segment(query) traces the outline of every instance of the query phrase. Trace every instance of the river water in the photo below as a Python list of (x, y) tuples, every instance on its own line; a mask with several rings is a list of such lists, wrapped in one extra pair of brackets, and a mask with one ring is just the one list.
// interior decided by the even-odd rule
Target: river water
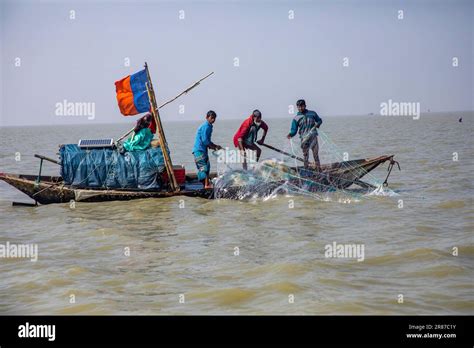
[[(31, 207), (13, 207), (11, 201), (30, 201), (26, 196), (0, 181), (0, 243), (38, 244), (38, 260), (0, 258), (0, 314), (474, 314), (474, 280), (473, 138), (474, 118), (472, 113), (446, 113), (442, 114), (423, 114), (419, 120), (405, 117), (325, 117), (322, 129), (326, 138), (320, 146), (323, 163), (335, 159), (334, 152), (347, 153), (350, 159), (395, 154), (402, 170), (395, 169), (390, 177), (388, 194), (376, 195), (328, 194), (323, 197), (283, 195), (251, 201), (211, 200), (188, 198), (151, 199), (122, 202), (61, 204)], [(37, 174), (39, 161), (33, 157), (34, 152), (55, 158), (58, 144), (77, 142), (78, 138), (116, 137), (126, 131), (129, 125), (91, 125), (77, 126), (29, 127), (1, 128), (0, 172)], [(195, 172), (191, 151), (195, 130), (200, 122), (164, 122), (174, 162), (185, 164), (188, 172)], [(285, 137), (290, 120), (274, 119), (268, 121), (270, 128), (267, 143), (290, 150), (291, 146)], [(326, 245), (357, 244), (364, 247), (364, 259), (325, 257)], [(238, 120), (217, 120), (214, 130), (214, 142), (231, 147)], [(385, 164), (374, 171), (369, 179), (384, 181), (387, 172)], [(53, 164), (46, 163), (44, 174), (58, 174), (58, 168)], [(279, 157), (265, 149), (262, 158)], [(293, 150), (298, 148), (298, 141), (293, 141)]]

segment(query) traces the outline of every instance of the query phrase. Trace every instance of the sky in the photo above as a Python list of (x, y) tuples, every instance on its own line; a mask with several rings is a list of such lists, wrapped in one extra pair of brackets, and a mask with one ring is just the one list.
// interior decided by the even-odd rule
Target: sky
[[(222, 119), (246, 118), (257, 107), (266, 118), (291, 117), (292, 107), (298, 98), (305, 98), (309, 109), (315, 109), (321, 116), (379, 114), (381, 103), (389, 101), (420, 103), (421, 112), (473, 110), (473, 34), (474, 2), (454, 0), (436, 1), (355, 1), (95, 1), (18, 1), (0, 0), (1, 102), (0, 126), (130, 122), (138, 117), (122, 117), (117, 106), (114, 82), (143, 68), (143, 62), (148, 61), (158, 103), (171, 98), (213, 70), (213, 75), (189, 93), (161, 110), (163, 120), (201, 120), (210, 108)], [(77, 111), (71, 115), (58, 111), (58, 104), (70, 103), (88, 103), (90, 113)]]

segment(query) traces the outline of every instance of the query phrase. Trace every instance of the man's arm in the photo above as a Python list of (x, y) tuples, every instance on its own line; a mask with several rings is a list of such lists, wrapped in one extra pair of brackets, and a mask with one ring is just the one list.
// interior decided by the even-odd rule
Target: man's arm
[(244, 151), (243, 140), (240, 136), (238, 139), (238, 146), (239, 150)]
[(219, 145), (214, 144), (211, 140), (212, 133), (212, 129), (211, 127), (207, 127), (205, 133), (205, 142), (202, 143), (209, 148), (213, 150), (219, 150), (223, 148)]
[(210, 127), (208, 127), (204, 129), (202, 128), (199, 130), (201, 141), (202, 145), (207, 148), (211, 142), (211, 138), (212, 130)]
[(262, 145), (264, 142), (269, 128), (267, 124), (263, 121), (262, 122), (261, 127), (263, 130), (263, 134), (260, 140), (257, 141), (257, 144)]
[(243, 145), (243, 140), (247, 135), (250, 128), (251, 123), (247, 120), (245, 120), (241, 125), (238, 131), (238, 145), (239, 149), (243, 151), (244, 150)]
[(211, 142), (208, 146), (210, 149), (214, 150), (218, 150), (222, 149), (222, 146), (215, 144)]
[(323, 121), (322, 120), (316, 112), (315, 113), (315, 119), (317, 124), (317, 128), (319, 128), (321, 125)]
[(289, 134), (287, 136), (288, 139), (290, 139), (297, 134), (298, 128), (298, 124), (296, 120), (294, 119), (293, 119), (291, 124), (291, 128)]
[(145, 137), (145, 132), (143, 131), (139, 131), (139, 132), (135, 134), (130, 142), (131, 145), (135, 145), (138, 144), (143, 141), (144, 135)]

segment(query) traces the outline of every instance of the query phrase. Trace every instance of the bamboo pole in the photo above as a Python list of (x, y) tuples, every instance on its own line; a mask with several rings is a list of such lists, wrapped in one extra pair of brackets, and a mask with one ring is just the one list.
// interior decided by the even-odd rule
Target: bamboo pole
[(170, 185), (172, 190), (178, 192), (180, 188), (176, 180), (170, 155), (168, 153), (168, 148), (158, 109), (151, 79), (149, 72), (147, 63), (145, 61), (145, 67), (147, 75), (148, 82), (146, 84), (149, 99), (151, 106), (151, 111), (155, 121), (159, 138), (161, 148), (165, 162), (165, 167), (167, 172)]
[(168, 101), (159, 106), (159, 108), (161, 108), (175, 100), (181, 96), (187, 93), (192, 89), (199, 85), (202, 81), (215, 73), (213, 72), (209, 73), (209, 74), (197, 81), (192, 85), (176, 96)]
[(302, 162), (304, 162), (304, 159), (301, 158), (279, 149), (267, 144), (263, 143), (261, 145), (266, 147), (277, 152), (285, 155), (298, 160)]
[[(194, 83), (191, 86), (187, 88), (182, 92), (159, 106), (158, 109), (160, 109), (168, 104), (172, 102), (181, 96), (188, 93), (191, 90), (197, 86), (204, 80), (213, 74), (215, 73), (213, 72), (212, 72), (207, 75)], [(118, 142), (119, 142), (129, 135), (129, 134), (133, 132), (134, 128), (132, 128), (120, 137), (117, 141)]]

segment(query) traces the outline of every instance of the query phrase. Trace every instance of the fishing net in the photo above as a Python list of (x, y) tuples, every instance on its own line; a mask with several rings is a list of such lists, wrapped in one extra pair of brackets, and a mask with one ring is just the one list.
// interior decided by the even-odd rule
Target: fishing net
[[(302, 162), (295, 158), (302, 158), (303, 156), (299, 141), (289, 140), (281, 150), (294, 157), (273, 152), (272, 158), (261, 159), (258, 163), (254, 162), (248, 163), (248, 170), (242, 170), (242, 156), (232, 156), (233, 161), (225, 161), (226, 156), (218, 156), (217, 167), (217, 176), (214, 180), (215, 198), (228, 198), (244, 200), (249, 199), (261, 199), (265, 200), (282, 195), (304, 195), (318, 200), (331, 201), (335, 200), (344, 203), (349, 203), (376, 195), (394, 195), (394, 192), (384, 187), (382, 181), (367, 172), (373, 168), (364, 166), (365, 160), (349, 160), (348, 154), (340, 151), (327, 135), (319, 130), (319, 157), (322, 169), (318, 172), (311, 168), (305, 169)], [(312, 151), (310, 153), (309, 162), (313, 161)], [(272, 151), (263, 151), (268, 155)]]

